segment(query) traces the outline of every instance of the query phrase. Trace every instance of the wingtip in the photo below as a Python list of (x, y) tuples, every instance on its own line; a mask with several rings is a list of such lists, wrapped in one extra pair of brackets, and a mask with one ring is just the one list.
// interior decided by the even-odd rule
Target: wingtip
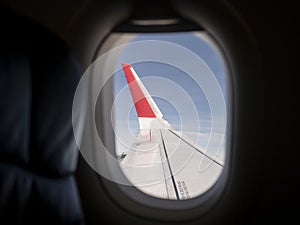
[(130, 67), (132, 66), (130, 64), (122, 63), (122, 66), (123, 68)]

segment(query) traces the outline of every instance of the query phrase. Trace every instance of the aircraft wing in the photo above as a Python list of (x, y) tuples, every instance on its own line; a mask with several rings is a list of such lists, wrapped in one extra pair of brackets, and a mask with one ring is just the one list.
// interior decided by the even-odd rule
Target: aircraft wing
[(223, 164), (212, 157), (205, 153), (205, 149), (197, 147), (195, 141), (191, 141), (182, 133), (172, 128), (165, 119), (152, 98), (144, 86), (131, 66), (127, 64), (123, 64), (123, 69), (128, 83), (138, 116), (140, 128), (139, 132), (130, 150), (126, 152), (126, 156), (121, 160), (120, 165), (127, 178), (140, 190), (153, 196), (161, 198), (182, 200), (197, 196), (201, 192), (207, 191), (215, 181), (222, 170)]

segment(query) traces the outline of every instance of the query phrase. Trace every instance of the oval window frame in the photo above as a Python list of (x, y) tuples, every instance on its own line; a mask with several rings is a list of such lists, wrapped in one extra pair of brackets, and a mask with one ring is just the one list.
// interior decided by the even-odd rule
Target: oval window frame
[[(204, 29), (209, 32), (223, 50), (224, 58), (227, 63), (227, 68), (231, 71), (227, 74), (231, 75), (231, 88), (228, 88), (228, 104), (232, 107), (227, 109), (227, 133), (226, 148), (226, 164), (221, 175), (215, 185), (204, 194), (185, 202), (191, 202), (188, 207), (183, 206), (182, 201), (178, 201), (181, 206), (176, 206), (176, 203), (168, 204), (163, 205), (165, 201), (173, 201), (155, 198), (140, 192), (136, 188), (130, 190), (132, 187), (125, 186), (126, 192), (131, 192), (136, 199), (124, 194), (116, 184), (99, 176), (99, 180), (111, 198), (119, 206), (135, 215), (153, 220), (174, 221), (184, 221), (194, 219), (204, 215), (213, 208), (215, 213), (220, 213), (217, 206), (227, 204), (229, 200), (224, 200), (227, 189), (232, 190), (236, 187), (232, 182), (233, 178), (232, 170), (235, 166), (238, 155), (238, 148), (240, 144), (235, 141), (239, 129), (241, 128), (237, 125), (239, 120), (237, 116), (241, 98), (238, 98), (234, 93), (240, 92), (245, 84), (241, 83), (237, 74), (241, 74), (245, 77), (249, 77), (254, 72), (259, 73), (259, 64), (256, 59), (257, 54), (255, 42), (247, 37), (252, 36), (243, 22), (230, 6), (225, 3), (218, 2), (216, 3), (203, 2), (197, 3), (197, 7), (193, 7), (193, 3), (179, 6), (181, 13), (187, 12), (191, 12), (189, 19), (201, 24)], [(153, 204), (153, 207), (147, 206), (136, 200), (141, 198)], [(220, 21), (217, 16), (221, 14), (228, 16), (225, 20)], [(134, 209), (139, 208), (139, 211)], [(237, 33), (242, 36), (236, 35)]]

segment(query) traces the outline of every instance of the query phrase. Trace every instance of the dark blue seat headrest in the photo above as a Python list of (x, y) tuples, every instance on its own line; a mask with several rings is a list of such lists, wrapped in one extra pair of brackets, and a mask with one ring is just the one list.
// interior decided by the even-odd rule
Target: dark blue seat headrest
[(72, 125), (72, 106), (73, 98), (80, 75), (80, 70), (78, 65), (65, 44), (53, 34), (37, 24), (15, 15), (7, 10), (0, 7), (0, 24), (1, 28), (0, 45), (0, 186), (0, 217), (8, 217), (20, 223), (33, 221), (45, 216), (44, 223), (65, 224), (81, 223), (83, 218), (74, 174), (77, 164), (78, 151), (74, 139)]

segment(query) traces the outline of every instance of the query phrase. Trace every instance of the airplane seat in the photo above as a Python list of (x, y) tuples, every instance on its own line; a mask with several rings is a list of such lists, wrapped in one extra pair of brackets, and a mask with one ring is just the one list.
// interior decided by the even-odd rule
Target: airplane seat
[(72, 101), (81, 73), (80, 68), (70, 51), (62, 41), (49, 31), (39, 25), (13, 13), (0, 5), (0, 22), (1, 26), (0, 47), (0, 176), (0, 224), (83, 224), (84, 220), (75, 174), (77, 164), (78, 150), (74, 139), (72, 125)]

